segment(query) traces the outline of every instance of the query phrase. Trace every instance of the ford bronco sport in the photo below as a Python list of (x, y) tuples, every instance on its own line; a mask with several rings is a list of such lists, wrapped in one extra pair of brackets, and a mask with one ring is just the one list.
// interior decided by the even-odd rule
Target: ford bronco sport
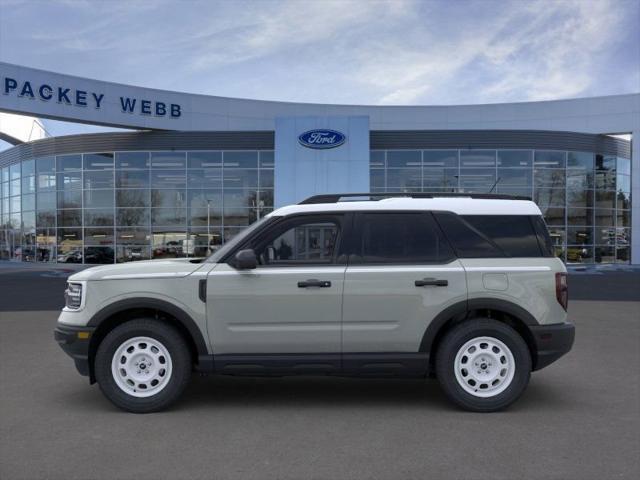
[(497, 195), (377, 194), (320, 195), (277, 210), (250, 226), (206, 259), (182, 259), (143, 261), (90, 268), (69, 277), (65, 306), (58, 320), (54, 337), (75, 362), (78, 372), (89, 377), (116, 406), (131, 412), (154, 412), (173, 404), (188, 383), (192, 371), (233, 375), (318, 375), (416, 377), (436, 376), (448, 398), (464, 409), (484, 412), (504, 409), (525, 391), (531, 372), (543, 368), (570, 350), (574, 337), (574, 326), (567, 322), (567, 279), (565, 266), (553, 253), (553, 247), (539, 208), (527, 199)]

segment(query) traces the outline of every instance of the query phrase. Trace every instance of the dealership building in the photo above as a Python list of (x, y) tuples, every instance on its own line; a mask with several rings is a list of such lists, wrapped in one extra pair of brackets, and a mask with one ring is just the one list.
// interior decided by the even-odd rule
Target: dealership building
[(52, 137), (22, 142), (0, 125), (0, 138), (15, 145), (0, 152), (0, 259), (35, 262), (108, 263), (145, 259), (205, 255), (272, 210), (319, 193), (377, 192), (495, 193), (530, 197), (538, 204), (546, 220), (558, 254), (569, 264), (640, 264), (640, 94), (539, 102), (449, 106), (352, 106), (278, 102), (206, 96), (111, 83), (0, 63), (0, 112), (129, 129), (125, 131)]

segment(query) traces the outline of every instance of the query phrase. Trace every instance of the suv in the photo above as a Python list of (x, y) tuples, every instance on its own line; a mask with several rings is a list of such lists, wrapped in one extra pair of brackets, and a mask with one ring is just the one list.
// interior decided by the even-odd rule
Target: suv
[(277, 210), (247, 228), (206, 259), (164, 259), (90, 268), (69, 277), (65, 306), (58, 320), (55, 338), (74, 361), (79, 372), (95, 382), (114, 405), (131, 412), (157, 412), (175, 401), (188, 383), (192, 371), (229, 375), (276, 376), (304, 374), (379, 377), (437, 377), (448, 398), (467, 410), (487, 412), (506, 408), (524, 392), (532, 371), (542, 369), (571, 349), (575, 327), (567, 321), (567, 279), (565, 266), (553, 253), (553, 246), (538, 206), (527, 199), (497, 195), (384, 194), (321, 195)]

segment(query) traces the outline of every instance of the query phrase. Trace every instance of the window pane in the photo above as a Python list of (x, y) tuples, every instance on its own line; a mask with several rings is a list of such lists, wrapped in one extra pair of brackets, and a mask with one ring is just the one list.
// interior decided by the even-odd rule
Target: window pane
[(494, 185), (496, 181), (496, 173), (495, 169), (483, 169), (479, 168), (475, 169), (471, 168), (460, 169), (460, 189), (467, 192), (471, 191), (480, 192), (488, 192)]
[(421, 151), (404, 150), (396, 151), (391, 150), (387, 152), (387, 166), (390, 168), (396, 167), (398, 168), (402, 167), (407, 168), (416, 167), (420, 167), (422, 162), (421, 157)]
[(274, 170), (259, 170), (259, 188), (274, 188)]
[(26, 160), (22, 161), (21, 174), (23, 177), (27, 176), (31, 176), (35, 175), (35, 160), (31, 159), (33, 160)]
[(114, 175), (113, 171), (107, 170), (101, 171), (84, 171), (84, 189), (113, 188), (114, 184)]
[(443, 263), (453, 258), (453, 252), (442, 236), (431, 215), (423, 213), (414, 214), (410, 213), (390, 214), (362, 214), (362, 235), (360, 249), (360, 262), (365, 263)]
[(113, 227), (105, 227), (103, 228), (85, 228), (84, 233), (85, 241), (85, 245), (96, 245), (109, 246), (113, 244), (114, 236), (114, 232)]
[(82, 209), (71, 209), (69, 210), (57, 210), (57, 223), (58, 227), (67, 227), (82, 226)]
[(450, 168), (457, 169), (458, 165), (458, 152), (455, 150), (446, 150), (442, 151), (432, 150), (425, 150), (423, 153), (423, 164), (425, 168)]
[(618, 173), (626, 175), (631, 175), (631, 160), (629, 159), (617, 157), (617, 164), (616, 168)]
[(580, 245), (590, 245), (594, 243), (593, 229), (590, 227), (571, 227), (567, 229), (567, 243), (571, 244)]
[(554, 188), (564, 188), (566, 184), (565, 170), (541, 169), (536, 168), (534, 171), (534, 185), (536, 186)]
[(117, 245), (150, 245), (151, 238), (151, 234), (149, 228), (117, 228), (116, 233)]
[[(57, 186), (58, 190), (63, 190), (82, 189), (82, 171), (68, 171), (70, 172), (57, 173)], [(90, 173), (95, 173), (93, 172), (87, 172)]]
[(54, 173), (48, 173), (43, 174), (39, 174), (37, 178), (37, 191), (45, 191), (54, 190), (56, 187), (56, 177)]
[(147, 188), (149, 185), (149, 172), (146, 170), (124, 170), (120, 171), (116, 171), (116, 186), (119, 188)]
[(257, 169), (250, 170), (240, 169), (229, 169), (225, 168), (223, 175), (223, 180), (225, 188), (249, 188), (258, 186), (258, 173)]
[(113, 209), (84, 209), (84, 226), (109, 226), (114, 225), (114, 213)]
[(56, 210), (51, 210), (47, 211), (36, 211), (36, 221), (37, 227), (52, 228), (56, 226)]
[(23, 211), (28, 210), (35, 210), (35, 194), (25, 194), (27, 195), (22, 195), (22, 209)]
[(504, 215), (467, 215), (462, 218), (492, 241), (506, 253), (509, 257), (537, 257), (541, 256), (541, 252), (536, 233), (528, 216)]
[(114, 190), (84, 190), (84, 208), (114, 208)]
[(184, 169), (186, 165), (186, 156), (185, 152), (151, 152), (151, 167), (154, 168), (180, 169)]
[(36, 159), (36, 173), (53, 173), (55, 170), (55, 157), (45, 157)]
[(377, 167), (384, 168), (385, 166), (385, 151), (371, 151), (370, 154), (370, 167), (373, 168), (379, 168)]
[(595, 227), (595, 239), (594, 243), (602, 245), (608, 245), (615, 246), (616, 242), (616, 229), (613, 227), (604, 228), (606, 227)]
[(114, 164), (113, 153), (96, 153), (94, 154), (84, 154), (83, 157), (84, 169), (91, 170), (98, 170), (113, 169)]
[(410, 168), (399, 169), (395, 168), (391, 168), (387, 170), (387, 188), (390, 190), (397, 190), (404, 191), (407, 189), (411, 191), (420, 191), (422, 188), (422, 170), (419, 168), (416, 169)]
[(56, 210), (56, 192), (39, 192), (36, 196), (36, 208), (39, 210)]
[(118, 189), (116, 192), (116, 205), (119, 207), (146, 207), (150, 206), (150, 191), (146, 189)]
[(189, 242), (192, 252), (189, 256), (200, 257), (207, 256), (219, 249), (222, 245), (222, 230), (219, 228), (191, 228), (189, 235)]
[(186, 208), (151, 208), (151, 221), (153, 226), (177, 226), (186, 227)]
[(569, 245), (567, 248), (567, 263), (594, 263), (593, 254), (593, 247), (579, 246), (573, 246)]
[(553, 206), (564, 207), (566, 199), (565, 196), (566, 191), (563, 189), (555, 189), (544, 187), (534, 188), (534, 201), (541, 209), (546, 207)]
[(566, 153), (557, 151), (535, 151), (534, 158), (534, 166), (537, 168), (565, 168), (566, 162)]
[(241, 190), (243, 189), (232, 190), (224, 189), (224, 202), (225, 208), (231, 209), (234, 208), (257, 207), (257, 202), (258, 192), (255, 190)]
[(567, 211), (567, 225), (588, 226), (593, 225), (593, 216), (594, 214), (593, 209), (575, 208), (568, 208)]
[(595, 209), (595, 225), (602, 226), (611, 227), (615, 226), (615, 210), (599, 209)]
[(151, 250), (149, 246), (129, 245), (116, 245), (116, 262), (119, 263), (143, 260), (149, 260), (151, 257)]
[(106, 246), (93, 246), (84, 248), (84, 264), (107, 264), (114, 263), (114, 251), (112, 246), (104, 247)]
[[(58, 208), (82, 208), (82, 190), (71, 190), (69, 191), (61, 191), (57, 192), (57, 196)], [(42, 195), (44, 194), (39, 194), (39, 199)]]
[(532, 169), (498, 168), (498, 186), (532, 186)]
[(616, 189), (623, 192), (628, 193), (632, 192), (631, 191), (631, 185), (630, 176), (626, 175), (618, 174), (616, 180)]
[(150, 210), (147, 208), (118, 208), (116, 211), (116, 224), (120, 226), (148, 226), (150, 223)]
[(117, 152), (115, 158), (116, 168), (121, 169), (145, 169), (149, 167), (149, 152)]
[(61, 172), (69, 170), (82, 170), (82, 155), (78, 154), (76, 155), (66, 155), (57, 157), (57, 171)]
[(332, 263), (339, 229), (337, 224), (331, 221), (321, 222), (309, 222), (295, 221), (294, 226), (266, 241), (256, 249), (260, 264), (264, 265), (275, 264), (285, 264)]
[(569, 151), (567, 155), (567, 168), (579, 168), (584, 169), (591, 172), (594, 168), (594, 157), (593, 153), (585, 152), (573, 152)]
[(184, 170), (159, 170), (151, 172), (151, 186), (154, 188), (170, 189), (185, 188), (186, 184), (186, 174)]
[(589, 208), (594, 206), (594, 194), (593, 190), (575, 189), (571, 189), (567, 188), (567, 207), (574, 207)]
[(370, 188), (385, 188), (385, 171), (381, 169), (370, 170)]
[(424, 190), (427, 191), (436, 189), (440, 190), (441, 189), (452, 191), (456, 190), (458, 185), (458, 170), (455, 168), (425, 168), (423, 171), (423, 180)]
[(616, 157), (599, 155), (596, 155), (596, 162), (595, 167), (597, 171), (610, 172), (616, 172)]
[(261, 151), (260, 154), (260, 167), (265, 168), (274, 168), (274, 152), (272, 151)]
[(616, 195), (617, 199), (617, 208), (620, 209), (630, 209), (631, 207), (631, 200), (630, 193), (626, 192), (619, 191)]
[(222, 188), (222, 168), (208, 168), (206, 169), (195, 169), (187, 171), (188, 185), (189, 188)]
[(615, 263), (615, 248), (612, 246), (595, 246), (595, 262), (604, 264)]
[(504, 257), (504, 253), (494, 247), (488, 241), (475, 231), (457, 215), (450, 213), (438, 212), (434, 212), (435, 217), (445, 233), (447, 237), (452, 243), (457, 255), (462, 258), (481, 258)]
[(188, 166), (189, 169), (198, 169), (216, 167), (222, 167), (222, 152), (187, 152)]
[(157, 189), (153, 189), (151, 192), (151, 205), (154, 207), (177, 208), (181, 208), (186, 206), (186, 195), (185, 190), (173, 190), (169, 189), (165, 190)]
[(460, 168), (475, 167), (495, 167), (496, 163), (496, 152), (492, 150), (480, 151), (472, 151), (460, 150)]
[(223, 154), (223, 160), (225, 168), (258, 168), (258, 152), (254, 151), (225, 151)]

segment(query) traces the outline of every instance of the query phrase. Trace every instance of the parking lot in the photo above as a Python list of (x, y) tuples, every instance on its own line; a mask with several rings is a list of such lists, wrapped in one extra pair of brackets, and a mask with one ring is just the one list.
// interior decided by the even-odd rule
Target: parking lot
[(570, 305), (570, 317), (577, 326), (575, 349), (555, 364), (534, 374), (526, 394), (508, 411), (495, 414), (476, 414), (459, 411), (447, 402), (435, 381), (319, 378), (286, 378), (274, 379), (195, 377), (181, 401), (170, 411), (145, 416), (123, 413), (111, 405), (98, 390), (75, 372), (72, 362), (53, 341), (52, 334), (65, 275), (36, 270), (25, 272), (0, 269), (0, 479), (178, 479), (361, 478), (394, 479), (428, 478), (501, 479), (546, 478), (569, 479), (636, 478), (640, 475), (640, 323), (640, 274), (619, 272), (602, 275), (575, 275), (570, 280), (576, 294)]

